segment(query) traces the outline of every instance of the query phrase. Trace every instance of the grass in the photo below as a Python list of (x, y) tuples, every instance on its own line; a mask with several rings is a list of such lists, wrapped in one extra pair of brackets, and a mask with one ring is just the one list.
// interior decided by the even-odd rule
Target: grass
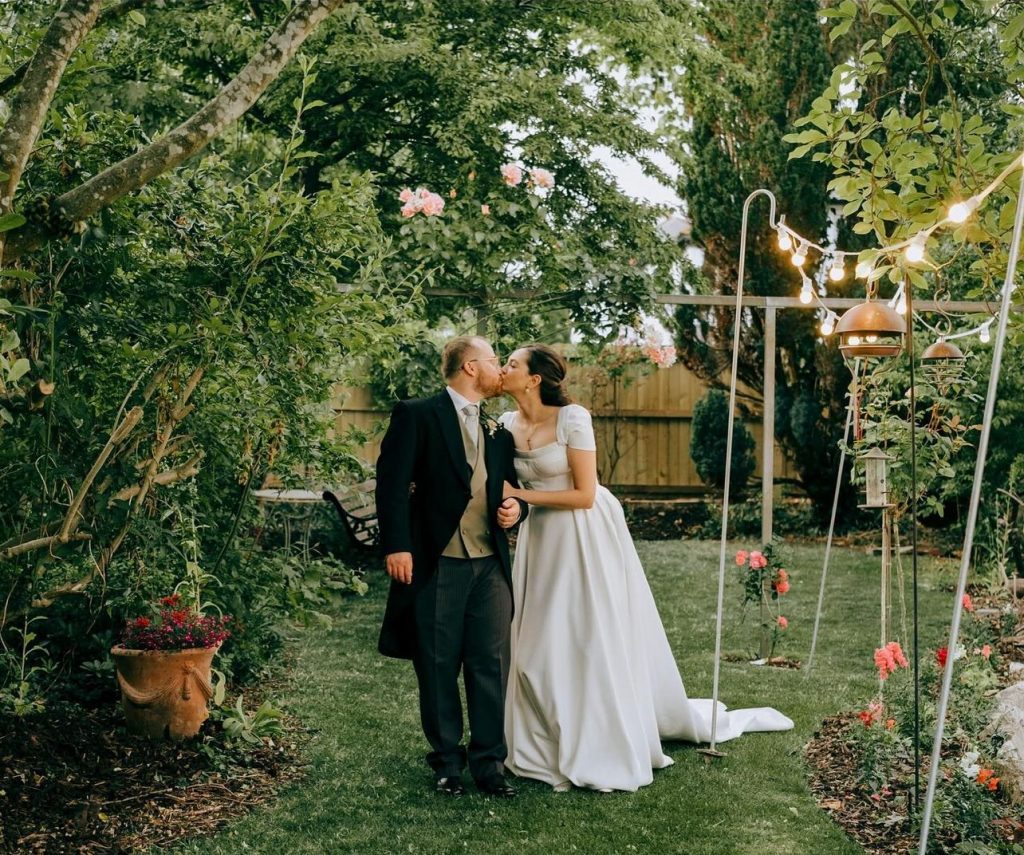
[[(432, 777), (423, 759), (426, 745), (419, 728), (415, 680), (410, 663), (381, 658), (374, 649), (386, 585), (378, 576), (365, 599), (348, 601), (334, 629), (304, 631), (295, 643), (298, 660), (293, 692), (284, 705), (315, 732), (308, 750), (309, 775), (285, 791), (275, 805), (253, 814), (211, 839), (186, 840), (176, 851), (194, 853), (280, 852), (439, 853), (684, 853), (688, 855), (744, 853), (855, 853), (861, 851), (817, 806), (806, 784), (802, 749), (824, 716), (865, 702), (878, 687), (871, 657), (879, 635), (879, 560), (854, 550), (834, 550), (814, 671), (809, 680), (802, 671), (722, 663), (720, 697), (731, 707), (772, 705), (794, 718), (795, 730), (780, 734), (752, 734), (721, 746), (729, 756), (708, 766), (692, 744), (666, 743), (676, 765), (656, 773), (654, 783), (634, 794), (554, 793), (545, 785), (521, 780), (516, 801), (491, 800), (473, 792), (457, 801), (435, 796), (429, 789)], [(674, 541), (637, 544), (690, 697), (711, 696), (718, 543)], [(791, 625), (779, 653), (806, 661), (819, 585), (823, 548), (801, 545), (793, 549), (792, 588), (783, 603)], [(922, 558), (921, 611), (922, 651), (938, 645), (952, 602), (939, 583), (950, 578), (950, 567)], [(744, 653), (755, 649), (753, 615), (740, 625), (739, 588), (732, 565), (728, 568), (724, 652)]]

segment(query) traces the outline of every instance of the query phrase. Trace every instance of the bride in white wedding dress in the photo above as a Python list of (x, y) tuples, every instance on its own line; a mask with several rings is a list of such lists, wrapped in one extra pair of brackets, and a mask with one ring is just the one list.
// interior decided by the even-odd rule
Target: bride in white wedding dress
[[(504, 765), (514, 774), (543, 781), (562, 791), (574, 786), (604, 791), (633, 791), (652, 782), (654, 770), (674, 763), (662, 750), (661, 740), (710, 741), (712, 701), (688, 699), (619, 501), (597, 482), (595, 442), (589, 411), (568, 401), (562, 388), (567, 364), (557, 352), (544, 345), (530, 345), (514, 351), (503, 370), (503, 390), (515, 399), (519, 410), (502, 414), (499, 422), (514, 435), (516, 450), (515, 466), (521, 490), (506, 484), (505, 493), (530, 503), (531, 512), (519, 531), (513, 566), (514, 612), (505, 718), (508, 755)], [(728, 711), (720, 703), (716, 739), (720, 743), (748, 732), (792, 729), (792, 720), (770, 707)]]

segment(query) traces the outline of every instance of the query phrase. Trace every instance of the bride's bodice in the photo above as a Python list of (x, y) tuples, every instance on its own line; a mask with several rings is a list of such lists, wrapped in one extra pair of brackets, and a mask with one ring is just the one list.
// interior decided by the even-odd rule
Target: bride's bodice
[[(521, 486), (527, 489), (550, 491), (570, 490), (575, 486), (569, 465), (567, 451), (569, 447), (586, 450), (595, 450), (596, 446), (589, 412), (580, 405), (571, 404), (561, 408), (557, 416), (555, 441), (536, 449), (515, 451), (515, 470)], [(517, 412), (505, 412), (499, 420), (508, 429), (517, 417)]]

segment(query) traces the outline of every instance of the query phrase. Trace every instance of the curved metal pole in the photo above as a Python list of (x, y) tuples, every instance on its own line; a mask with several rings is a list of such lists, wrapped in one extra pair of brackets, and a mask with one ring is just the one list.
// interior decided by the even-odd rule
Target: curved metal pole
[(728, 530), (728, 519), (734, 422), (740, 336), (743, 310), (742, 306), (748, 219), (749, 209), (753, 200), (760, 195), (766, 196), (770, 201), (769, 222), (774, 228), (775, 222), (776, 198), (772, 192), (763, 188), (752, 191), (745, 201), (742, 213), (741, 240), (737, 279), (730, 386), (729, 411), (721, 525), (719, 579), (717, 599), (715, 653), (713, 677), (711, 736), (710, 751), (716, 751), (722, 625), (726, 559), (726, 542)]
[(813, 664), (819, 630), (820, 619), (822, 614), (826, 580), (830, 559), (837, 513), (838, 502), (841, 491), (846, 458), (846, 447), (848, 443), (854, 408), (856, 404), (857, 385), (859, 381), (860, 359), (857, 358), (854, 365), (852, 388), (844, 430), (842, 449), (836, 477), (836, 483), (824, 558), (811, 645), (804, 679), (809, 678)]
[(919, 855), (926, 855), (940, 760), (943, 735), (951, 684), (967, 577), (969, 571), (988, 446), (995, 406), (1002, 356), (1004, 347), (1024, 220), (1024, 170), (1022, 170), (1006, 274), (1002, 290), (998, 329), (993, 348), (992, 360), (981, 433), (979, 438), (974, 477), (964, 539), (960, 570), (947, 648), (948, 652), (937, 710), (937, 722), (931, 757), (927, 791), (919, 841)]

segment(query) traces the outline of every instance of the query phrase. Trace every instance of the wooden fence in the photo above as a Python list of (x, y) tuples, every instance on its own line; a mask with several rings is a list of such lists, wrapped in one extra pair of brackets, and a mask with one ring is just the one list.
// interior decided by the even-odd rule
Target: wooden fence
[[(611, 383), (596, 369), (578, 366), (573, 369), (572, 397), (593, 412), (597, 440), (600, 481), (622, 494), (703, 495), (707, 489), (698, 476), (689, 453), (693, 407), (707, 391), (707, 386), (683, 366), (678, 364), (637, 377), (628, 377)], [(375, 404), (367, 389), (339, 388), (335, 406), (337, 412), (336, 429), (344, 431), (351, 427), (371, 432), (387, 418), (388, 410)], [(775, 458), (775, 478), (794, 477), (793, 467), (777, 448)], [(747, 425), (756, 441), (756, 477), (761, 471), (761, 426), (759, 421), (748, 421)], [(379, 435), (363, 447), (363, 459), (372, 464), (379, 453)], [(504, 409), (506, 401), (498, 400), (489, 404), (489, 411), (496, 414)]]

